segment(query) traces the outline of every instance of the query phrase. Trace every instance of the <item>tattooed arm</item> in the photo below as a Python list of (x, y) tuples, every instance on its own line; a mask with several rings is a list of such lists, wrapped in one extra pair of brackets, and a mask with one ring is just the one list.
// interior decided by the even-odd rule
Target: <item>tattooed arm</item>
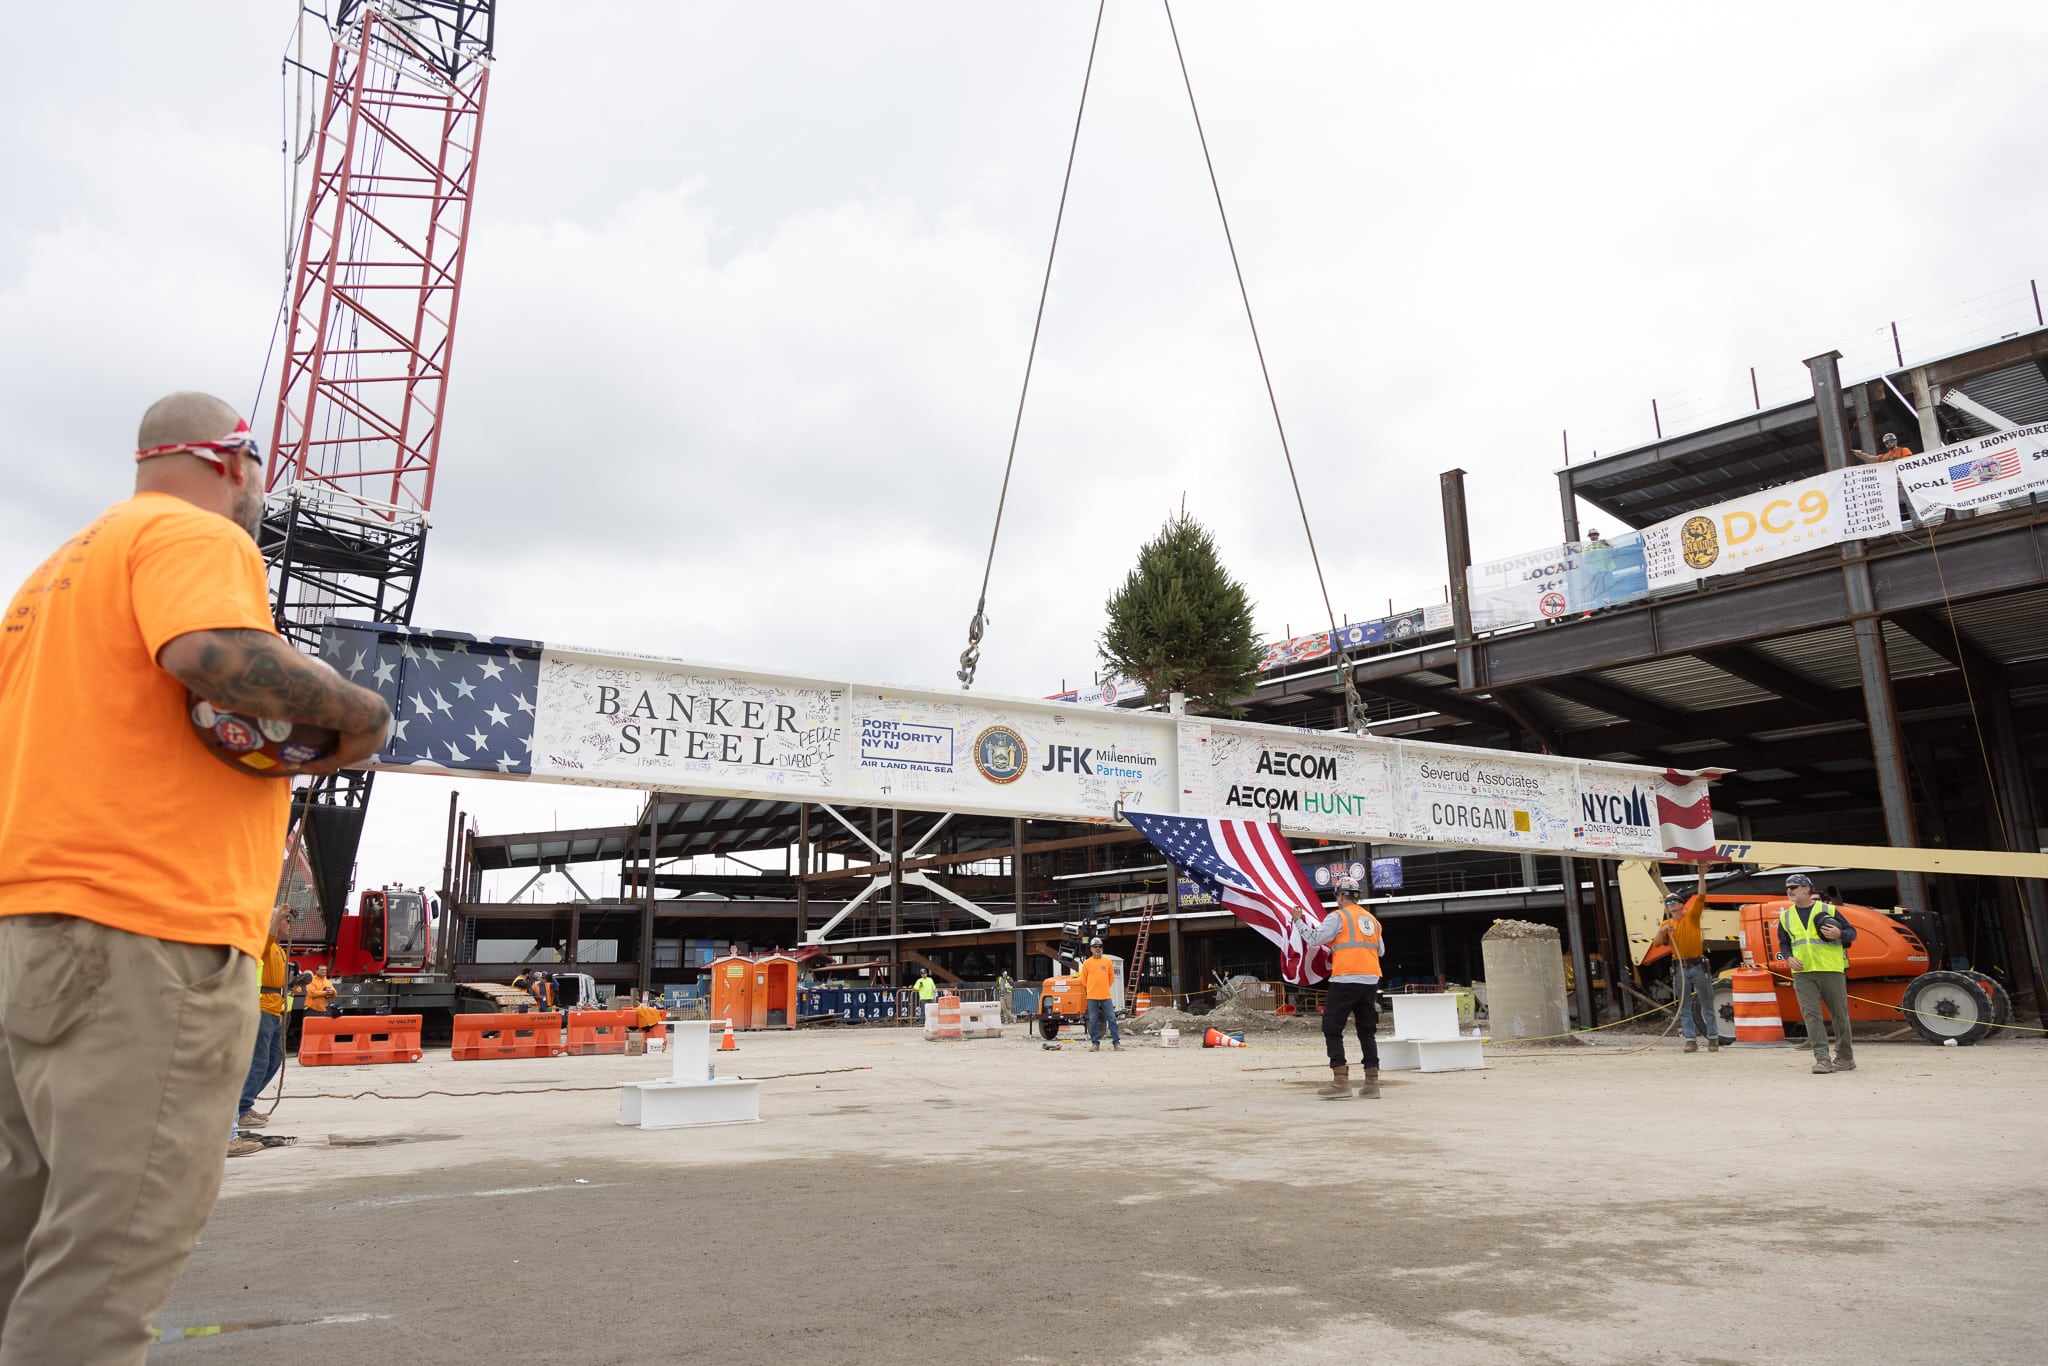
[(326, 663), (300, 654), (279, 637), (266, 631), (239, 628), (191, 632), (173, 638), (159, 651), (158, 664), (193, 691), (215, 703), (264, 718), (302, 722), (337, 730), (341, 740), (333, 756), (300, 767), (299, 772), (328, 773), (367, 758), (381, 748), (392, 722), (389, 708), (376, 692), (348, 682)]

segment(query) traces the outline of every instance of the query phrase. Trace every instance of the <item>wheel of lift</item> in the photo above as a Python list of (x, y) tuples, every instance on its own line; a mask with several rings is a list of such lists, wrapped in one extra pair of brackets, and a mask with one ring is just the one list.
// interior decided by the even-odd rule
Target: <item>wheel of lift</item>
[(1942, 1044), (1952, 1039), (1959, 1045), (1972, 1045), (1988, 1033), (1995, 1012), (1990, 997), (1978, 982), (1962, 972), (1939, 970), (1927, 972), (1909, 982), (1901, 1001), (1911, 1028), (1931, 1043)]
[(1733, 986), (1731, 979), (1725, 978), (1716, 978), (1712, 985), (1712, 1001), (1717, 1034), (1721, 1045), (1732, 1046), (1735, 1041)]
[(2012, 1005), (2010, 996), (2002, 983), (1987, 974), (1972, 970), (1964, 970), (1963, 974), (1979, 984), (1990, 998), (1992, 1006), (1992, 1024), (1997, 1027), (2009, 1024), (2012, 1018)]
[(1047, 1041), (1053, 1041), (1057, 1039), (1060, 1027), (1060, 1020), (1057, 1015), (1049, 1012), (1041, 1012), (1038, 1017), (1038, 1031), (1043, 1039)]

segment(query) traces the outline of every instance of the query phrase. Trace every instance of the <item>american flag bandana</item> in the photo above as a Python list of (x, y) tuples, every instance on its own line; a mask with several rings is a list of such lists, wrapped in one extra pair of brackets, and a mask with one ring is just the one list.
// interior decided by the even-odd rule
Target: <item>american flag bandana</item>
[(1298, 906), (1310, 924), (1320, 923), (1325, 914), (1313, 885), (1276, 825), (1262, 821), (1126, 811), (1123, 817), (1201, 889), (1215, 896), (1221, 904), (1280, 950), (1283, 977), (1294, 985), (1309, 986), (1329, 976), (1330, 950), (1326, 945), (1306, 954), (1292, 912)]
[(212, 441), (173, 443), (137, 449), (135, 456), (137, 462), (168, 454), (191, 454), (208, 461), (225, 474), (228, 457), (240, 455), (261, 460), (261, 448), (244, 419), (238, 421), (234, 429), (225, 437)]

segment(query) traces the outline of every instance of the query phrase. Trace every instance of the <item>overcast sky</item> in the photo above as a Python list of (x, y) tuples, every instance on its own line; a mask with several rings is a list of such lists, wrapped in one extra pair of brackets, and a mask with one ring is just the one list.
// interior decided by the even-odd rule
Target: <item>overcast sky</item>
[[(502, 14), (419, 624), (874, 681), (950, 685), (985, 554), (1095, 8), (1093, 2), (507, 4)], [(1486, 559), (1556, 541), (1562, 430), (1577, 457), (1647, 441), (1655, 396), (1671, 432), (1746, 408), (1752, 364), (1769, 404), (1805, 392), (1799, 358), (1836, 347), (1852, 380), (1883, 364), (1897, 319), (1911, 359), (2035, 325), (2027, 281), (2046, 273), (2048, 8), (2036, 3), (1446, 6), (1182, 2), (1174, 8), (1337, 612), (1357, 619), (1441, 599), (1445, 579), (1437, 473), (1467, 469), (1475, 554)], [(267, 435), (276, 396), (260, 379), (284, 274), (283, 56), (297, 7), (283, 1), (140, 4), (23, 9), (0, 52), (0, 406), (13, 476), (0, 487), (0, 579), (10, 586), (99, 507), (125, 494), (135, 418), (162, 391), (203, 387), (244, 406)], [(1265, 633), (1313, 630), (1321, 605), (1160, 5), (1110, 0), (992, 587), (980, 689), (1038, 695), (1090, 678), (1103, 600), (1182, 496), (1250, 588)], [(378, 784), (360, 880), (437, 880), (448, 783), (399, 775)], [(611, 822), (637, 808), (634, 794), (475, 781), (458, 785), (487, 832)]]

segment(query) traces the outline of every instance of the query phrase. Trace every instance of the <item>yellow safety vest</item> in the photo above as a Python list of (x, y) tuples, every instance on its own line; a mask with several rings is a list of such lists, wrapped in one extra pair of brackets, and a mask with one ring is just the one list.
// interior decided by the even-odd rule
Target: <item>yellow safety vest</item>
[(1338, 938), (1332, 942), (1331, 976), (1381, 976), (1380, 956), (1373, 944), (1380, 938), (1380, 930), (1375, 918), (1361, 908), (1355, 908), (1339, 902), (1336, 913), (1342, 918), (1343, 928)]
[(1796, 906), (1788, 906), (1781, 914), (1781, 922), (1791, 939), (1793, 957), (1804, 972), (1845, 972), (1848, 964), (1847, 949), (1838, 941), (1830, 941), (1820, 935), (1817, 921), (1821, 914), (1838, 914), (1837, 909), (1828, 903), (1817, 900), (1802, 913)]

